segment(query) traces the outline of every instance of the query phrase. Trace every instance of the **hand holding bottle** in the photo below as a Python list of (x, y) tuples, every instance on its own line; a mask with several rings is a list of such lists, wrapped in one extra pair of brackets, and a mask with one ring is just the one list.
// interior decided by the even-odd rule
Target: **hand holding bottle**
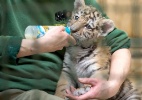
[(58, 50), (62, 50), (64, 46), (65, 47), (68, 47), (70, 45), (75, 45), (76, 43), (75, 39), (70, 35), (65, 32), (65, 27), (63, 26), (57, 26), (47, 31), (47, 33), (42, 37), (38, 38), (39, 43), (41, 44), (40, 48), (42, 48), (42, 52), (52, 52)]
[[(21, 45), (21, 47), (18, 54), (17, 55), (18, 58), (21, 57), (27, 56), (35, 54), (43, 53), (48, 52), (53, 52), (58, 50), (62, 50), (64, 46), (65, 47), (68, 47), (70, 45), (75, 45), (76, 43), (75, 39), (70, 35), (66, 32), (65, 31), (65, 27), (63, 26), (54, 26), (56, 27), (49, 29), (51, 30), (46, 31), (46, 32), (42, 37), (38, 38), (36, 38), (37, 34), (33, 33), (38, 31), (33, 30), (33, 29), (28, 32), (30, 33), (26, 33), (26, 36), (24, 37), (31, 37), (29, 38), (23, 39)], [(34, 39), (33, 37), (34, 35)]]

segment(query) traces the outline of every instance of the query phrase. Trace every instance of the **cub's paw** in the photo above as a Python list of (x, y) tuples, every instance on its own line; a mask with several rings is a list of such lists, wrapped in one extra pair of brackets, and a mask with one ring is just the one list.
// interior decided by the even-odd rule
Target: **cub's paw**
[(90, 86), (87, 86), (83, 87), (76, 89), (73, 93), (74, 96), (79, 96), (84, 94), (90, 90), (92, 88)]

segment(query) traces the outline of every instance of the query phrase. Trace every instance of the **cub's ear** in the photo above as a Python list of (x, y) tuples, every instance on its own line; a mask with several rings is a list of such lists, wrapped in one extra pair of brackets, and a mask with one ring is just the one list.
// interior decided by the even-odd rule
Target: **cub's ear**
[(104, 19), (102, 20), (101, 20), (99, 24), (100, 24), (102, 32), (100, 34), (101, 36), (105, 36), (109, 33), (114, 30), (115, 26), (113, 21), (109, 19)]
[(83, 0), (75, 0), (74, 5), (74, 9), (78, 9), (80, 7), (85, 6), (85, 1)]

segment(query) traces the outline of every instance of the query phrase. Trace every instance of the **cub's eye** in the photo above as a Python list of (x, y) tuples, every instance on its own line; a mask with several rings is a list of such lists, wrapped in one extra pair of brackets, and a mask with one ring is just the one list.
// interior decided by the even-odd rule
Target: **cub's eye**
[(88, 29), (92, 29), (90, 25), (88, 24), (84, 26)]
[(78, 20), (79, 17), (78, 16), (74, 16), (74, 19), (77, 20)]

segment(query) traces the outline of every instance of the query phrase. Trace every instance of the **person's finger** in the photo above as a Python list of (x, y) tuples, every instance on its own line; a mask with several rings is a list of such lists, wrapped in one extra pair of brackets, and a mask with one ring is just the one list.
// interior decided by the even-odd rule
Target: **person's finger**
[[(84, 100), (93, 99), (92, 94), (92, 92), (88, 92), (84, 94), (77, 97), (78, 99), (76, 100)], [(93, 94), (93, 96), (94, 96), (94, 95)]]
[(89, 84), (94, 86), (95, 85), (98, 83), (98, 80), (93, 78), (79, 78), (79, 81), (84, 84)]
[(90, 96), (88, 95), (84, 95), (86, 94), (79, 96), (75, 96), (71, 94), (66, 94), (66, 97), (70, 98), (72, 100), (86, 100), (90, 99)]
[(68, 41), (71, 47), (71, 45), (76, 45), (76, 41), (70, 34), (68, 40)]
[(75, 88), (72, 86), (71, 85), (70, 90), (68, 89), (66, 89), (66, 93), (65, 96), (69, 98), (71, 99), (69, 100), (80, 100), (76, 98), (78, 98), (78, 97), (73, 95), (73, 92)]
[(70, 43), (69, 45), (68, 41), (65, 45), (65, 47), (69, 47)]
[(66, 31), (65, 30), (64, 26), (57, 26), (58, 30), (62, 31)]
[(72, 93), (76, 90), (72, 85), (70, 88), (70, 89)]
[(71, 100), (79, 100), (78, 97), (68, 93), (67, 92), (65, 96), (69, 98)]
[(66, 89), (66, 93), (67, 95), (71, 95), (72, 94), (70, 90), (68, 89)]

